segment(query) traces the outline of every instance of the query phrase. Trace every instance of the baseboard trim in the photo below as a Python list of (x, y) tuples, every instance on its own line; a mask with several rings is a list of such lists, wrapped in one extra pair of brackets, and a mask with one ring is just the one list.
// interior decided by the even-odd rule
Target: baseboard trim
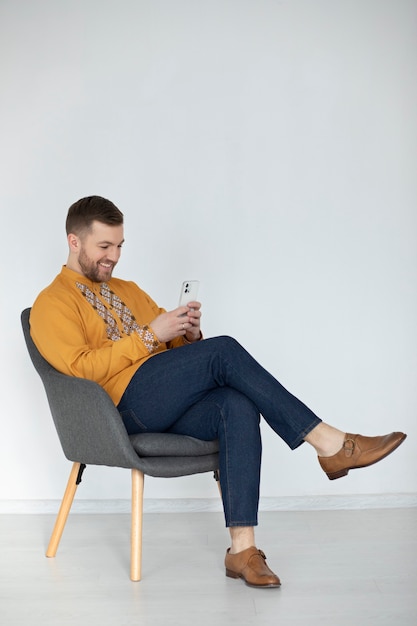
[[(260, 500), (260, 511), (301, 511), (324, 510), (375, 509), (400, 508), (412, 508), (417, 507), (417, 493), (398, 493), (394, 494), (361, 494), (330, 496), (314, 496), (264, 497)], [(182, 499), (144, 499), (144, 513), (177, 513), (218, 512), (222, 511), (221, 503), (219, 498), (198, 499), (194, 498)], [(57, 500), (2, 500), (0, 504), (0, 514), (56, 514), (61, 502)], [(71, 510), (74, 514), (125, 514), (130, 512), (130, 500), (87, 500), (76, 497)]]

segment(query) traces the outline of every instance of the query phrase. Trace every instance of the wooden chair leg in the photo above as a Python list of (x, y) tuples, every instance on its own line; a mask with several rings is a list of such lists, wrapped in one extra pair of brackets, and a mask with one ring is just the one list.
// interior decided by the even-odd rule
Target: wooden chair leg
[(215, 470), (214, 473), (214, 478), (217, 484), (219, 492), (220, 498), (222, 498), (222, 492), (220, 482), (220, 474), (219, 470)]
[(144, 474), (140, 470), (132, 469), (132, 500), (131, 523), (131, 581), (140, 581), (141, 577), (142, 547), (142, 533), (143, 511)]
[(55, 524), (50, 540), (46, 553), (46, 557), (55, 557), (64, 528), (71, 508), (78, 485), (81, 480), (81, 475), (85, 466), (80, 463), (73, 463), (64, 496), (56, 519)]

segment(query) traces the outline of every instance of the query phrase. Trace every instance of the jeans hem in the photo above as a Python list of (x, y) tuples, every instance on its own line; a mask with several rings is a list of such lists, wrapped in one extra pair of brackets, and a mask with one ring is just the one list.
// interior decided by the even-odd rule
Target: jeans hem
[(309, 426), (310, 427), (305, 428), (302, 433), (300, 433), (294, 441), (289, 444), (290, 450), (294, 450), (303, 444), (304, 442), (305, 437), (316, 427), (321, 423), (323, 423), (321, 419), (317, 417)]

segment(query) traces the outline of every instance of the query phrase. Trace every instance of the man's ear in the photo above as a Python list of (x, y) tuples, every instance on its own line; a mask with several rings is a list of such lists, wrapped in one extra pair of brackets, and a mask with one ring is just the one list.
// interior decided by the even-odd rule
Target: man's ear
[(67, 238), (70, 251), (71, 252), (78, 252), (80, 248), (80, 240), (78, 236), (72, 233), (70, 233)]

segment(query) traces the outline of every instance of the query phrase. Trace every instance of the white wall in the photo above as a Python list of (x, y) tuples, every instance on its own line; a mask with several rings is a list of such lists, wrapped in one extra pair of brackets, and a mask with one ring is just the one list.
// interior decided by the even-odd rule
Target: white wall
[[(1, 209), (3, 218), (1, 336), (2, 392), (0, 501), (60, 499), (69, 469), (57, 441), (42, 388), (24, 347), (18, 315), (59, 271), (67, 252), (63, 221), (70, 203), (87, 194), (110, 197), (125, 213), (127, 238), (117, 275), (138, 281), (162, 306), (174, 308), (183, 278), (201, 279), (205, 336), (231, 333), (287, 386), (325, 419), (346, 430), (373, 435), (401, 428), (410, 436), (401, 449), (384, 463), (331, 484), (321, 471), (308, 445), (293, 453), (265, 427), (262, 496), (416, 493), (417, 376), (416, 113), (417, 3), (413, 0), (116, 0), (3, 0), (0, 4), (0, 99)], [(81, 498), (129, 498), (129, 477), (127, 471), (91, 468)], [(147, 481), (147, 497), (217, 497), (209, 475), (184, 479)]]

